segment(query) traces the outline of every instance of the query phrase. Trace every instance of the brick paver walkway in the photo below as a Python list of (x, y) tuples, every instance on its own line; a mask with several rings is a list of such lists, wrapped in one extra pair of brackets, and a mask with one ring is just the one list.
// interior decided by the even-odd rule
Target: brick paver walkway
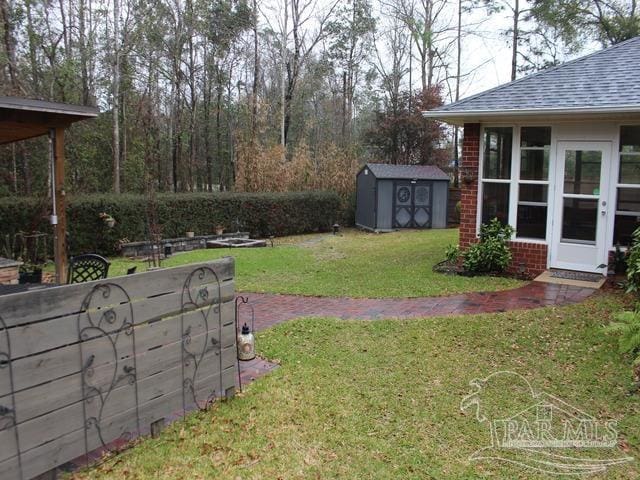
[[(529, 309), (554, 305), (563, 305), (581, 302), (594, 292), (594, 289), (537, 282), (531, 282), (519, 288), (494, 292), (478, 292), (448, 296), (398, 299), (366, 299), (323, 297), (253, 293), (240, 293), (248, 299), (255, 312), (255, 329), (260, 330), (293, 318), (317, 316), (357, 319), (402, 318), (501, 312), (518, 309)], [(249, 311), (244, 305), (240, 310), (240, 321), (247, 321), (250, 317)]]

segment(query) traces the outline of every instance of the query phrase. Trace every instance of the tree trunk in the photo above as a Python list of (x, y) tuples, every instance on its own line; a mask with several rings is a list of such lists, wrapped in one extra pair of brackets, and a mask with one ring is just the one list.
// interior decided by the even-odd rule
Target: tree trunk
[(518, 25), (520, 12), (519, 7), (519, 0), (515, 0), (514, 7), (513, 25), (512, 40), (513, 46), (512, 44), (511, 79), (512, 81), (516, 79), (517, 66), (518, 44), (519, 36)]
[(256, 129), (257, 125), (258, 95), (259, 67), (260, 68), (259, 52), (258, 21), (257, 0), (253, 0), (253, 24), (254, 46), (254, 58), (253, 81), (252, 89), (251, 108), (251, 141), (255, 142)]
[(113, 77), (112, 82), (112, 122), (113, 120), (112, 133), (113, 167), (113, 190), (116, 194), (120, 193), (120, 127), (119, 123), (120, 81), (120, 64), (119, 37), (120, 9), (119, 0), (113, 0), (114, 10), (114, 27), (113, 31), (114, 39), (114, 53), (113, 68), (112, 73)]
[(6, 60), (11, 88), (10, 92), (17, 95), (21, 90), (19, 85), (17, 67), (15, 53), (15, 40), (13, 26), (11, 19), (11, 15), (10, 6), (7, 0), (0, 0), (0, 18), (2, 22), (3, 39), (6, 55)]
[(282, 67), (281, 78), (281, 143), (282, 147), (286, 147), (286, 136), (288, 128), (287, 113), (286, 85), (287, 77), (287, 38), (288, 34), (287, 30), (288, 20), (288, 0), (284, 0), (284, 19), (282, 36), (281, 43), (282, 41), (281, 54)]

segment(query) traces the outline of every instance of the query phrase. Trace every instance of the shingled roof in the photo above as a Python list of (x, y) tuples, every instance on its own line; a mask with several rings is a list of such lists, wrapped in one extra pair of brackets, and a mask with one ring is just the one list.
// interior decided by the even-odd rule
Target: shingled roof
[(395, 165), (385, 164), (367, 163), (365, 167), (369, 169), (374, 176), (379, 179), (395, 179), (438, 180), (449, 180), (449, 176), (438, 167), (431, 165)]
[(467, 115), (487, 113), (584, 112), (640, 112), (640, 36), (629, 40), (597, 52), (527, 76), (445, 106), (433, 111), (424, 112), (427, 117), (444, 119), (452, 114)]

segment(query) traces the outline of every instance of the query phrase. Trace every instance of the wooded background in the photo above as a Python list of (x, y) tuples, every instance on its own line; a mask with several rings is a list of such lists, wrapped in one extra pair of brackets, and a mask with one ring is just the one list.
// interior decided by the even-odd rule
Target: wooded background
[[(69, 130), (67, 148), (69, 193), (222, 190), (267, 191), (333, 189), (346, 196), (353, 188), (355, 171), (363, 161), (436, 164), (456, 170), (458, 131), (424, 120), (419, 112), (458, 98), (463, 85), (473, 80), (472, 72), (461, 61), (466, 48), (473, 48), (493, 18), (507, 18), (509, 26), (501, 32), (512, 51), (512, 78), (559, 62), (583, 52), (585, 45), (607, 46), (640, 34), (640, 20), (634, 0), (189, 0), (0, 0), (0, 93), (100, 107), (101, 113), (97, 120), (80, 123)], [(0, 195), (45, 195), (48, 176), (46, 138), (0, 147)]]

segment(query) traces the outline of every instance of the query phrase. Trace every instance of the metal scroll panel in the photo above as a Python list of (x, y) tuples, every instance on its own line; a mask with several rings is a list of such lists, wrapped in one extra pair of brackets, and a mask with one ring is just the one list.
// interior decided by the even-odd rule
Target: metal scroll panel
[[(220, 395), (224, 394), (224, 389), (222, 377), (223, 366), (222, 357), (222, 338), (221, 283), (219, 277), (213, 269), (206, 267), (200, 267), (195, 270), (187, 277), (183, 288), (181, 321), (182, 345), (183, 410), (188, 410), (192, 405), (200, 409), (204, 409)], [(209, 297), (211, 289), (216, 293), (216, 298), (212, 301)], [(211, 378), (211, 372), (217, 372), (218, 378)]]
[[(95, 449), (97, 436), (99, 446), (108, 450), (116, 439), (127, 441), (140, 431), (138, 388), (136, 373), (136, 352), (134, 315), (130, 297), (122, 287), (114, 283), (103, 283), (93, 287), (82, 303), (81, 312), (78, 316), (78, 331), (83, 401), (85, 448), (86, 454)], [(110, 402), (116, 404), (119, 410), (132, 412), (134, 422), (128, 422), (127, 428), (104, 430), (108, 426), (103, 424), (106, 410)]]
[(10, 336), (9, 331), (4, 320), (0, 316), (0, 376), (9, 381), (7, 382), (11, 387), (11, 394), (5, 397), (0, 405), (0, 432), (7, 430), (12, 430), (13, 435), (9, 437), (13, 439), (13, 444), (3, 444), (1, 448), (10, 450), (8, 456), (17, 458), (19, 478), (23, 478), (22, 464), (20, 446), (19, 434), (17, 426), (17, 420), (14, 383), (11, 347)]

